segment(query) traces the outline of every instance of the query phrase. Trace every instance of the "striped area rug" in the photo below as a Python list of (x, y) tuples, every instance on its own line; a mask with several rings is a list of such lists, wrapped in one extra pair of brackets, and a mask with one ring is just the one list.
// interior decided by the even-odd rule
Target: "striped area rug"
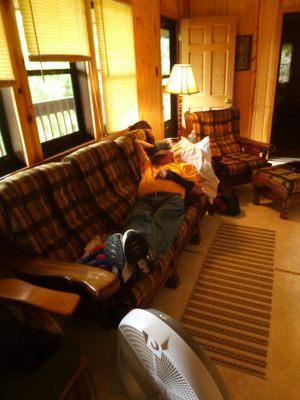
[(206, 350), (214, 361), (232, 368), (261, 377), (266, 377), (267, 355), (271, 310), (274, 262), (275, 240), (275, 232), (270, 230), (226, 223), (222, 223), (215, 236), (204, 263), (202, 270), (182, 318), (182, 324)]

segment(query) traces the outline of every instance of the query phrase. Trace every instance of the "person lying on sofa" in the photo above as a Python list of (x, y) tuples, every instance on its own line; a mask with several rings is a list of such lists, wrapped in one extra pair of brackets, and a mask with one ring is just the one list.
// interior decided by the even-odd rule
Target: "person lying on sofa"
[[(174, 156), (169, 144), (165, 142), (157, 142), (154, 146), (144, 142), (136, 141), (137, 148), (142, 177), (137, 192), (137, 198), (127, 215), (124, 234), (117, 233), (110, 236), (105, 243), (104, 249), (107, 258), (116, 268), (121, 281), (126, 282), (132, 275), (134, 271), (139, 275), (147, 274), (152, 270), (173, 240), (184, 217), (186, 197), (197, 197), (203, 193), (201, 187), (199, 175), (195, 167), (191, 164), (174, 162)], [(143, 146), (147, 146), (150, 157), (146, 153)]]

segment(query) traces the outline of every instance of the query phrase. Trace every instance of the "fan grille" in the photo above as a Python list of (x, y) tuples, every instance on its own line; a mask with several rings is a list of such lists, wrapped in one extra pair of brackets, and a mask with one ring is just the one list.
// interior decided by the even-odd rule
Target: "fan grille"
[(129, 344), (132, 350), (140, 360), (161, 392), (166, 396), (163, 397), (167, 399), (180, 400), (182, 399), (187, 400), (197, 400), (198, 398), (185, 378), (169, 359), (163, 352), (161, 359), (152, 353), (151, 351), (146, 345), (145, 339), (142, 333), (132, 327), (127, 325), (124, 325), (119, 328)]

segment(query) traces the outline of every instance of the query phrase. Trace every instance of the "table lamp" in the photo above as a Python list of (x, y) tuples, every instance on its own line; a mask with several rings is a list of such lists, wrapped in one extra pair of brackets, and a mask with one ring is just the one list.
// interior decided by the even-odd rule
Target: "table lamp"
[(199, 91), (193, 72), (191, 64), (174, 64), (171, 72), (169, 80), (165, 88), (165, 93), (177, 94), (178, 96), (177, 107), (178, 105), (178, 117), (177, 121), (178, 125), (178, 136), (180, 139), (182, 132), (182, 98), (184, 94), (193, 94), (199, 92)]

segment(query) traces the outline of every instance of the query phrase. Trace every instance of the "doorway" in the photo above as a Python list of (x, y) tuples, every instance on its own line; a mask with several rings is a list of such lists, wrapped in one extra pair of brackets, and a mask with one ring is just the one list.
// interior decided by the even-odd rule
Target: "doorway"
[(300, 39), (300, 13), (286, 13), (283, 17), (283, 21), (279, 62), (275, 100), (274, 107), (273, 119), (271, 137), (271, 143), (276, 146), (276, 156), (285, 157), (300, 157)]
[(164, 117), (164, 134), (165, 138), (170, 137), (176, 137), (178, 133), (177, 130), (177, 96), (173, 94), (164, 93), (164, 88), (166, 85), (170, 76), (172, 67), (176, 63), (177, 57), (177, 43), (176, 39), (177, 35), (177, 25), (176, 21), (162, 17), (161, 20), (160, 39), (161, 47), (162, 80), (163, 111)]

